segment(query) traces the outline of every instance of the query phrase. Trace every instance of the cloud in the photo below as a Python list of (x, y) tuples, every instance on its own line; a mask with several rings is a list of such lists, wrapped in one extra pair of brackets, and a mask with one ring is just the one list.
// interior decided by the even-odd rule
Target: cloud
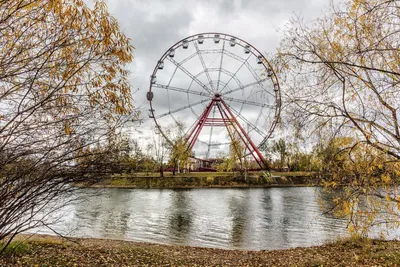
[[(184, 0), (106, 0), (110, 13), (119, 21), (122, 31), (130, 38), (135, 47), (134, 56), (134, 61), (130, 67), (132, 71), (130, 80), (134, 89), (139, 88), (138, 92), (134, 95), (136, 106), (141, 106), (143, 110), (143, 118), (147, 118), (148, 102), (145, 96), (150, 84), (149, 78), (159, 59), (169, 47), (187, 36), (203, 32), (221, 32), (236, 36), (250, 43), (263, 53), (275, 53), (282, 36), (280, 31), (289, 21), (294, 14), (299, 14), (307, 20), (311, 20), (321, 15), (323, 9), (329, 4), (329, 0), (317, 0), (313, 1), (303, 0), (213, 0), (192, 1)], [(158, 99), (157, 108), (160, 113), (167, 108), (187, 105), (187, 94), (175, 94), (170, 100), (161, 91), (155, 95)], [(173, 82), (176, 87), (188, 88), (188, 82), (179, 74)], [(196, 72), (200, 65), (199, 61), (187, 62), (186, 69)], [(256, 118), (259, 112), (259, 108), (253, 108), (249, 107), (246, 112), (251, 119)], [(180, 117), (188, 116), (185, 124), (190, 125), (194, 122), (189, 121), (189, 117), (194, 120), (195, 116), (188, 108)], [(198, 105), (196, 112), (200, 114), (205, 105)], [(217, 66), (218, 58), (213, 60), (213, 67)], [(150, 129), (152, 125), (151, 121), (145, 124)], [(206, 83), (206, 78), (204, 74), (201, 78)], [(144, 131), (144, 135), (148, 134), (150, 130)], [(220, 133), (219, 135), (222, 139), (224, 135)], [(200, 89), (194, 85), (193, 89)], [(166, 67), (164, 74), (168, 71)], [(208, 139), (206, 135), (202, 138)], [(141, 125), (141, 130), (145, 127)], [(197, 100), (193, 97), (193, 101)]]

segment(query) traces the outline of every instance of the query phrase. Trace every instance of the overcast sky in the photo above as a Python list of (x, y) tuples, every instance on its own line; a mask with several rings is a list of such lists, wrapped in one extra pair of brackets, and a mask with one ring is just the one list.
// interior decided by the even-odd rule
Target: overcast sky
[[(133, 87), (140, 89), (134, 94), (135, 106), (144, 108), (143, 118), (147, 117), (148, 104), (145, 95), (149, 87), (149, 78), (158, 60), (169, 47), (187, 36), (203, 32), (221, 32), (236, 36), (250, 43), (260, 51), (267, 53), (275, 53), (280, 41), (283, 29), (292, 16), (299, 15), (309, 21), (321, 16), (323, 12), (329, 6), (329, 0), (204, 0), (200, 1), (180, 0), (105, 0), (110, 12), (118, 21), (123, 32), (132, 40), (132, 44), (135, 48), (134, 55), (134, 61), (131, 67), (131, 77), (130, 81)], [(151, 121), (144, 124), (151, 125)]]

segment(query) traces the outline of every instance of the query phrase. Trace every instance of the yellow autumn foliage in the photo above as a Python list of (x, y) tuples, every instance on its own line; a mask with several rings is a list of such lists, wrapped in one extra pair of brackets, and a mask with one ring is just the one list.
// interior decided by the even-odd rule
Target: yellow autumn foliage
[[(35, 89), (41, 84), (40, 94), (44, 96), (51, 94), (64, 98), (64, 106), (74, 94), (85, 94), (89, 96), (90, 103), (103, 104), (111, 113), (122, 114), (129, 114), (133, 109), (130, 86), (126, 76), (130, 73), (125, 66), (133, 60), (133, 47), (130, 43), (130, 39), (121, 33), (117, 21), (108, 13), (105, 3), (101, 1), (96, 2), (93, 9), (88, 8), (82, 0), (39, 0), (35, 1), (27, 0), (8, 0), (0, 2), (0, 27), (7, 30), (0, 33), (0, 42), (3, 48), (0, 53), (0, 58), (7, 59), (1, 62), (1, 69), (7, 69), (6, 75), (0, 74), (0, 78), (4, 86), (0, 87), (0, 95), (4, 95), (17, 78), (21, 81), (20, 86), (16, 85), (14, 93), (25, 89), (23, 73), (38, 69), (37, 74), (31, 88)], [(62, 94), (57, 88), (63, 88)], [(68, 106), (63, 112), (68, 113)], [(48, 75), (43, 75), (45, 70)]]

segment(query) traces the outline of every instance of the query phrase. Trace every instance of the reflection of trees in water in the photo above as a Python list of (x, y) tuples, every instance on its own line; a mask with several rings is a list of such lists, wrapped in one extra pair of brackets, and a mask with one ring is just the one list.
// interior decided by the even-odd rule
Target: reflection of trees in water
[(249, 190), (240, 190), (240, 195), (234, 194), (229, 200), (229, 205), (230, 215), (232, 218), (231, 242), (234, 247), (242, 247), (242, 245), (245, 241), (244, 231), (247, 223), (248, 217), (248, 212), (249, 206), (248, 208), (249, 198)]
[[(83, 232), (83, 235), (92, 234), (106, 237), (110, 236), (114, 238), (124, 237), (128, 229), (128, 223), (130, 215), (126, 204), (129, 197), (129, 192), (124, 190), (105, 190), (97, 194), (91, 194), (90, 196), (86, 196), (84, 200), (75, 204), (76, 210), (75, 215), (81, 223), (81, 225), (77, 225), (78, 228), (83, 227), (90, 233)], [(101, 233), (96, 233), (96, 231), (101, 231)]]
[(78, 231), (82, 234), (87, 234), (86, 231), (90, 231), (91, 227), (97, 223), (100, 217), (102, 210), (101, 204), (101, 200), (103, 197), (101, 194), (106, 192), (103, 190), (93, 190), (85, 188), (86, 189), (79, 189), (77, 192), (77, 200), (73, 202), (74, 210), (74, 216), (73, 220), (76, 224), (72, 230), (72, 232)]
[(284, 244), (288, 244), (288, 229), (290, 225), (290, 221), (289, 216), (293, 215), (286, 212), (290, 212), (286, 207), (285, 202), (289, 201), (293, 201), (290, 196), (285, 196), (281, 189), (277, 190), (274, 188), (267, 190), (265, 190), (262, 199), (262, 206), (264, 209), (264, 214), (263, 218), (265, 223), (264, 225), (266, 232), (267, 230), (266, 236), (268, 236), (269, 241), (276, 245), (277, 242), (280, 242)]
[(364, 194), (366, 193), (347, 187), (341, 188), (328, 188), (319, 190), (318, 195), (321, 209), (325, 215), (339, 220), (348, 227), (362, 235), (368, 235), (374, 237), (398, 238), (399, 234), (399, 223), (400, 213), (397, 204), (378, 196), (390, 195), (390, 190), (398, 190), (398, 188), (378, 188), (368, 191), (369, 196)]
[(345, 193), (346, 194), (344, 190), (339, 188), (335, 189), (317, 188), (316, 191), (317, 199), (320, 209), (321, 213), (325, 216), (329, 218), (337, 218), (337, 219), (341, 218), (345, 218), (345, 216), (341, 216), (336, 212), (334, 211), (337, 211), (337, 207), (335, 203), (334, 202), (335, 199), (340, 198), (338, 199), (345, 197)]
[(189, 195), (190, 191), (188, 190), (175, 190), (171, 192), (172, 199), (171, 197), (171, 203), (169, 215), (169, 228), (170, 238), (174, 240), (179, 240), (180, 242), (184, 242), (188, 239), (190, 232), (193, 218), (192, 209), (192, 205), (191, 200)]
[(270, 189), (220, 190), (216, 189), (209, 191), (185, 190), (141, 191), (106, 189), (99, 195), (90, 197), (85, 201), (76, 204), (73, 219), (78, 228), (77, 234), (83, 236), (122, 238), (135, 236), (143, 240), (168, 242), (172, 244), (191, 244), (208, 245), (212, 242), (223, 247), (261, 249), (267, 248), (271, 249), (284, 248), (290, 246), (310, 245), (324, 241), (344, 232), (345, 223), (326, 215), (321, 215), (323, 210), (317, 203), (318, 197), (327, 200), (334, 198), (335, 194), (328, 194), (312, 188), (272, 188)]
[(128, 201), (130, 193), (128, 190), (112, 190), (106, 202), (103, 205), (108, 214), (105, 215), (106, 217), (105, 223), (103, 225), (103, 230), (106, 234), (110, 229), (119, 236), (124, 237), (128, 229), (128, 222), (130, 215), (128, 211), (128, 207), (126, 205)]
[[(363, 195), (357, 192), (348, 191), (344, 188), (320, 188), (317, 192), (318, 199), (322, 213), (330, 215), (335, 218), (346, 218), (346, 216), (339, 216), (343, 208), (339, 205), (335, 204), (335, 199), (342, 200), (347, 199), (351, 196), (354, 196), (354, 200), (357, 201), (357, 206), (361, 209), (368, 210), (371, 205), (376, 201), (380, 202), (379, 204), (383, 203), (382, 199), (378, 198), (373, 198), (369, 197), (368, 199)], [(354, 195), (349, 195), (352, 193)]]
[(322, 214), (319, 210), (314, 188), (272, 188), (264, 191), (261, 200), (263, 224), (265, 231), (264, 237), (268, 240), (263, 242), (271, 242), (273, 248), (279, 248), (286, 247), (290, 244), (297, 244), (307, 242), (311, 243), (325, 239), (325, 234), (330, 231), (331, 226), (327, 217), (316, 217)]

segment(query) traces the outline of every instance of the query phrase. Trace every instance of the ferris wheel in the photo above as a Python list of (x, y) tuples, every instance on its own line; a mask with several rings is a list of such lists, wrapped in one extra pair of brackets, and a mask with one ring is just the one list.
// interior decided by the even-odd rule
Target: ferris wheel
[(149, 117), (153, 119), (160, 133), (171, 143), (173, 142), (167, 132), (175, 125), (183, 125), (187, 147), (192, 150), (197, 158), (214, 158), (223, 153), (227, 153), (233, 138), (241, 142), (246, 151), (245, 155), (251, 155), (261, 168), (265, 168), (265, 160), (259, 149), (270, 138), (279, 118), (281, 103), (280, 89), (277, 77), (270, 64), (267, 60), (257, 49), (247, 42), (232, 35), (220, 33), (203, 33), (190, 36), (176, 43), (165, 52), (158, 61), (150, 78), (150, 87), (146, 97), (150, 104)]

